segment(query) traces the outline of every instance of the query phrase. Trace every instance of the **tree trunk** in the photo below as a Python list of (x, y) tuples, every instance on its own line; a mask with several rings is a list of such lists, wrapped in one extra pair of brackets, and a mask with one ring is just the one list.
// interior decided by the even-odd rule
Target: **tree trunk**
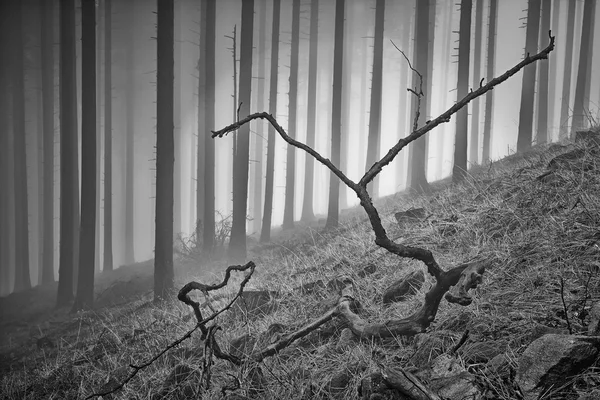
[[(430, 60), (428, 60), (429, 36), (429, 21), (430, 17), (429, 6), (429, 1), (417, 1), (415, 21), (415, 42), (413, 59), (415, 60), (414, 68), (422, 74), (422, 81), (423, 95), (426, 95), (430, 77), (427, 76), (428, 66)], [(429, 192), (429, 185), (427, 181), (425, 168), (427, 148), (425, 135), (415, 141), (409, 148), (410, 155), (409, 184), (410, 189), (419, 192)], [(426, 100), (422, 98), (420, 109), (417, 110), (417, 98), (413, 95), (411, 118), (419, 111), (419, 116), (417, 125), (422, 126), (426, 120)], [(413, 83), (412, 87), (419, 91), (421, 84), (418, 76), (413, 73)]]
[(75, 201), (77, 197), (77, 181), (73, 179), (73, 172), (75, 168), (76, 141), (77, 129), (75, 122), (76, 107), (75, 88), (76, 83), (74, 55), (75, 51), (75, 5), (74, 0), (60, 0), (60, 78), (59, 82), (60, 94), (60, 119), (61, 123), (60, 132), (60, 226), (59, 265), (59, 279), (57, 297), (57, 307), (65, 306), (73, 300), (73, 278), (75, 258), (74, 259), (75, 245), (74, 238), (76, 234), (74, 221), (77, 217), (77, 213)]
[[(495, 58), (495, 52), (498, 0), (490, 0), (490, 5), (488, 29), (487, 67), (486, 68), (487, 81), (491, 80), (494, 76)], [(493, 99), (494, 101), (493, 91), (488, 91), (485, 96), (485, 116), (483, 138), (483, 152), (482, 159), (484, 163), (487, 163), (490, 159), (492, 131), (493, 109)]]
[[(549, 127), (551, 132), (555, 132), (556, 124), (555, 126), (556, 116), (555, 118), (556, 110), (556, 103), (558, 95), (558, 84), (557, 80), (558, 74), (558, 53), (556, 54), (550, 54), (549, 59)], [(551, 30), (553, 35), (557, 37), (559, 36), (560, 10), (561, 0), (552, 0), (552, 15)], [(551, 142), (554, 136), (549, 133), (548, 138)], [(547, 32), (542, 32), (541, 37), (547, 37)]]
[[(0, 185), (3, 189), (0, 193), (0, 291), (1, 295), (7, 295), (12, 291), (11, 276), (13, 264), (11, 258), (14, 248), (10, 243), (14, 236), (14, 214), (12, 206), (13, 192), (12, 184), (13, 172), (13, 154), (10, 143), (12, 138), (11, 125), (12, 111), (10, 86), (12, 62), (2, 62), (0, 66), (0, 132), (4, 133), (0, 135)], [(11, 13), (7, 2), (0, 4), (0, 54), (11, 54)]]
[[(236, 169), (234, 173), (235, 178), (233, 210), (229, 255), (233, 262), (242, 262), (246, 256), (246, 223), (248, 192), (248, 180), (250, 125), (246, 124), (240, 128), (237, 140)], [(252, 72), (253, 26), (254, 0), (245, 0), (242, 4), (242, 14), (240, 64), (240, 95), (239, 99), (241, 103), (240, 115), (246, 116), (250, 114)]]
[[(269, 124), (268, 131), (267, 156), (265, 184), (264, 209), (260, 240), (262, 243), (270, 241), (273, 200), (274, 170), (275, 146), (275, 129)], [(270, 82), (269, 101), (269, 113), (272, 115), (277, 115), (277, 97), (278, 75), (279, 47), (280, 9), (281, 0), (273, 0), (273, 17), (271, 51)]]
[(127, 115), (125, 165), (125, 222), (124, 264), (131, 264), (135, 262), (134, 238), (134, 217), (135, 185), (134, 168), (135, 162), (134, 143), (136, 114), (135, 93), (136, 93), (135, 52), (136, 43), (135, 36), (137, 31), (135, 22), (136, 18), (135, 1), (131, 0), (127, 5), (128, 13), (129, 11), (127, 23), (129, 27), (128, 38), (129, 42), (127, 50), (127, 90), (126, 88)]
[(154, 301), (163, 300), (173, 288), (174, 273), (173, 268), (173, 210), (174, 148), (174, 0), (157, 0), (157, 131), (156, 154), (156, 214), (154, 286)]
[[(549, 61), (546, 60), (539, 63), (540, 75), (538, 81), (538, 119), (536, 141), (537, 144), (542, 144), (548, 142), (548, 109), (549, 71)], [(548, 33), (550, 29), (551, 9), (552, 0), (542, 0), (542, 15), (538, 49), (546, 46), (549, 39), (548, 37)]]
[[(307, 113), (307, 145), (313, 149), (315, 145), (315, 133), (317, 125), (316, 113), (317, 75), (318, 45), (318, 28), (319, 0), (311, 0), (310, 29), (308, 80)], [(313, 201), (314, 187), (314, 158), (307, 155), (305, 159), (305, 176), (303, 196), (302, 221), (312, 221), (314, 218)]]
[[(345, 0), (336, 0), (335, 13), (334, 44), (333, 79), (332, 111), (331, 132), (332, 137), (331, 144), (331, 160), (334, 165), (339, 166), (341, 154), (341, 127), (342, 97), (343, 59), (344, 37), (344, 22)], [(339, 222), (339, 200), (340, 180), (330, 171), (328, 213), (326, 223), (326, 228), (333, 228), (338, 226)]]
[[(408, 113), (409, 96), (413, 96), (407, 89), (409, 86), (409, 74), (414, 73), (409, 70), (408, 64), (401, 54), (399, 89), (400, 93), (399, 97), (398, 120), (398, 140), (408, 135), (412, 129), (408, 127), (410, 119)], [(411, 22), (414, 12), (408, 12), (416, 5), (412, 4), (404, 4), (402, 11), (403, 15), (402, 18), (401, 38), (402, 48), (406, 54), (410, 54), (409, 50), (411, 41)], [(396, 185), (401, 187), (406, 186), (408, 177), (406, 169), (406, 159), (408, 151), (403, 151), (398, 156), (397, 166), (398, 165)]]
[(95, 235), (95, 264), (96, 272), (100, 272), (101, 264), (101, 218), (102, 200), (101, 195), (102, 189), (101, 185), (102, 181), (102, 137), (101, 133), (102, 95), (102, 61), (103, 39), (102, 29), (104, 28), (103, 19), (103, 10), (100, 0), (98, 0), (96, 14), (97, 18), (96, 29), (96, 38), (97, 42), (96, 49), (96, 136), (96, 163), (97, 167), (96, 174), (96, 212)]
[[(474, 59), (472, 86), (474, 89), (480, 87), (481, 71), (481, 52), (483, 32), (483, 0), (477, 0), (476, 3), (475, 26)], [(469, 156), (469, 163), (477, 164), (479, 160), (479, 138), (480, 132), (479, 128), (480, 122), (480, 99), (478, 98), (473, 100), (472, 105), (471, 140), (469, 145), (470, 149)]]
[(182, 147), (181, 119), (182, 113), (181, 95), (182, 91), (182, 54), (181, 49), (182, 45), (181, 34), (182, 7), (183, 1), (175, 1), (174, 6), (174, 83), (174, 103), (173, 107), (174, 119), (174, 168), (173, 179), (174, 183), (173, 202), (173, 238), (176, 239), (183, 229), (182, 212)]
[(196, 203), (195, 207), (196, 211), (195, 231), (197, 243), (202, 239), (203, 229), (204, 210), (205, 174), (205, 136), (207, 132), (205, 128), (206, 114), (206, 66), (209, 61), (206, 56), (207, 52), (206, 34), (207, 18), (207, 0), (201, 0), (200, 5), (200, 25), (199, 38), (198, 83), (198, 113), (197, 130), (198, 134), (196, 152)]
[(54, 40), (54, 2), (50, 0), (41, 0), (40, 4), (42, 11), (42, 85), (43, 107), (43, 162), (44, 166), (43, 177), (43, 219), (42, 226), (43, 236), (42, 283), (54, 282), (54, 154), (54, 56), (53, 52)]
[[(298, 69), (299, 47), (300, 4), (300, 0), (293, 0), (292, 5), (292, 33), (289, 88), (288, 119), (288, 135), (292, 138), (296, 138), (297, 101), (298, 89)], [(283, 229), (291, 229), (294, 225), (294, 207), (295, 185), (295, 147), (288, 144), (286, 158), (286, 176), (285, 197), (283, 221)]]
[[(469, 86), (469, 69), (471, 26), (472, 0), (462, 0), (460, 14), (459, 43), (458, 66), (457, 97), (458, 101), (468, 94)], [(455, 151), (454, 154), (453, 177), (453, 182), (456, 183), (463, 181), (466, 175), (467, 167), (468, 107), (464, 107), (456, 113)]]
[(77, 291), (73, 310), (89, 309), (93, 308), (94, 292), (96, 201), (96, 76), (95, 0), (82, 0), (82, 140), (81, 201), (81, 214), (79, 263), (79, 269)]
[[(519, 123), (517, 143), (517, 151), (521, 152), (526, 150), (532, 145), (532, 140), (535, 86), (537, 65), (533, 64), (524, 68), (522, 83), (521, 102), (519, 116)], [(540, 16), (540, 10), (541, 0), (528, 0), (527, 22), (526, 41), (525, 51), (526, 55), (537, 53)]]
[[(368, 171), (371, 167), (379, 158), (380, 147), (381, 115), (382, 87), (383, 65), (383, 42), (384, 30), (385, 0), (376, 0), (373, 60), (371, 92), (367, 153), (365, 171)], [(378, 185), (374, 182), (370, 187), (371, 197), (378, 198)]]
[(205, 30), (206, 51), (205, 58), (206, 62), (205, 69), (205, 75), (206, 91), (204, 131), (202, 133), (204, 140), (204, 207), (203, 230), (203, 252), (208, 253), (212, 252), (214, 244), (215, 232), (215, 155), (214, 142), (211, 136), (211, 130), (214, 129), (215, 99), (215, 44), (216, 0), (206, 0), (206, 26), (201, 28)]
[(104, 9), (105, 21), (105, 58), (104, 62), (105, 66), (104, 96), (105, 100), (104, 115), (105, 122), (104, 129), (104, 138), (105, 142), (104, 157), (104, 238), (103, 267), (105, 271), (113, 270), (112, 228), (112, 34), (112, 29), (111, 0), (104, 0), (105, 10)]
[[(253, 135), (254, 139), (254, 184), (252, 213), (253, 223), (253, 231), (256, 232), (261, 228), (263, 192), (262, 188), (263, 174), (264, 142), (263, 135), (265, 126), (263, 121), (257, 121), (256, 130), (257, 134)], [(257, 104), (255, 108), (259, 111), (264, 111), (264, 105), (266, 62), (266, 0), (259, 0), (259, 12), (260, 18), (259, 27), (258, 52), (259, 55), (258, 62)]]
[(589, 98), (585, 97), (586, 87), (592, 83), (588, 79), (588, 70), (590, 67), (589, 59), (592, 55), (590, 51), (593, 40), (593, 20), (595, 16), (594, 9), (595, 0), (585, 0), (584, 5), (580, 48), (579, 61), (573, 111), (573, 122), (571, 130), (573, 136), (575, 131), (586, 128), (587, 115), (589, 112)]
[(560, 119), (560, 127), (559, 138), (560, 140), (565, 139), (569, 130), (569, 116), (570, 100), (571, 82), (573, 50), (576, 4), (575, 0), (568, 3), (568, 12), (566, 32), (566, 43), (564, 44), (566, 51), (565, 56), (562, 95)]
[(12, 24), (13, 22), (12, 37), (14, 62), (12, 95), (13, 99), (13, 124), (14, 146), (14, 169), (15, 185), (14, 189), (15, 211), (15, 237), (16, 241), (15, 248), (16, 252), (15, 267), (15, 291), (21, 291), (31, 288), (29, 264), (29, 246), (27, 184), (25, 122), (25, 89), (23, 55), (23, 37), (24, 33), (23, 20), (23, 6), (21, 2), (16, 2), (13, 6)]

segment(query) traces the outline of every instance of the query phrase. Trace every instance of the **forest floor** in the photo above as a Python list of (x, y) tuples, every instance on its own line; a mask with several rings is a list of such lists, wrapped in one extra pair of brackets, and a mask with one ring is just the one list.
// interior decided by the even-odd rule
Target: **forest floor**
[[(399, 193), (375, 202), (389, 236), (402, 244), (430, 249), (444, 270), (475, 259), (486, 264), (483, 282), (473, 293), (473, 304), (463, 307), (443, 301), (428, 333), (443, 336), (440, 347), (423, 356), (413, 338), (398, 338), (381, 342), (351, 340), (339, 345), (344, 325), (335, 319), (322, 326), (315, 335), (303, 339), (262, 362), (261, 393), (253, 392), (253, 370), (217, 360), (210, 369), (210, 389), (204, 389), (208, 370), (204, 364), (208, 357), (199, 331), (143, 369), (117, 392), (104, 398), (124, 399), (195, 398), (237, 398), (330, 398), (359, 399), (358, 384), (376, 362), (373, 355), (384, 353), (386, 359), (407, 368), (431, 359), (456, 344), (467, 329), (469, 343), (490, 342), (514, 362), (529, 343), (542, 332), (586, 332), (591, 305), (600, 299), (600, 160), (593, 146), (567, 142), (536, 147), (485, 166), (473, 166), (465, 183), (453, 186), (448, 179), (433, 184), (430, 195)], [(152, 303), (153, 261), (147, 261), (96, 275), (95, 310), (72, 314), (69, 309), (54, 309), (56, 284), (38, 287), (0, 299), (0, 399), (76, 399), (116, 387), (135, 370), (131, 365), (141, 365), (197, 325), (189, 307), (175, 299), (159, 305)], [(318, 224), (275, 233), (271, 244), (260, 245), (253, 241), (248, 256), (257, 266), (245, 290), (267, 300), (259, 310), (239, 306), (223, 313), (215, 320), (221, 330), (215, 335), (224, 350), (240, 355), (266, 345), (322, 316), (340, 297), (336, 283), (350, 278), (355, 284), (355, 297), (362, 304), (361, 316), (371, 323), (403, 318), (418, 309), (434, 279), (426, 274), (424, 285), (404, 301), (382, 306), (382, 294), (390, 285), (410, 273), (425, 268), (420, 262), (399, 258), (374, 245), (374, 234), (362, 208), (343, 211), (339, 229), (327, 230)], [(229, 263), (223, 260), (207, 260), (189, 244), (179, 247), (175, 269), (177, 290), (190, 280), (210, 284), (220, 282)], [(600, 382), (598, 362), (573, 379), (571, 385), (544, 398), (575, 398)], [(211, 295), (210, 307), (219, 310), (234, 296), (244, 275), (236, 272), (222, 294)], [(516, 392), (508, 383), (486, 379), (486, 398), (516, 398)], [(395, 212), (423, 207), (426, 217), (400, 225), (394, 218)], [(474, 374), (487, 361), (459, 354), (459, 361)], [(547, 175), (549, 161), (561, 154), (576, 154), (553, 167)], [(263, 332), (276, 333), (265, 342), (258, 339)], [(207, 299), (194, 294), (200, 303)], [(205, 317), (212, 311), (204, 306)], [(332, 385), (341, 376), (342, 384)]]

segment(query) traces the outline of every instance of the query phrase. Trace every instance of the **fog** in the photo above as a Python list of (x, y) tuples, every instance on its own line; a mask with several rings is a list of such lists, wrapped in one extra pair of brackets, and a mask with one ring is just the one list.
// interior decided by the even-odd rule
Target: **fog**
[[(152, 258), (154, 249), (156, 110), (156, 2), (143, 0), (112, 0), (112, 157), (113, 250), (115, 267)], [(54, 168), (54, 270), (58, 279), (60, 199), (59, 32), (59, 1), (54, 1), (54, 156), (51, 166), (41, 160), (42, 146), (41, 33), (39, 20), (44, 16), (39, 1), (24, 0), (22, 21), (25, 85), (25, 120), (29, 248), (29, 268), (33, 286), (40, 281), (41, 264), (42, 177), (46, 169)], [(175, 6), (175, 233), (185, 238), (193, 234), (196, 223), (196, 151), (199, 135), (211, 134), (198, 129), (199, 49), (201, 1), (177, 0)], [(342, 170), (355, 181), (365, 172), (376, 0), (346, 0), (342, 121)], [(410, 132), (414, 116), (411, 112), (413, 77), (396, 45), (413, 61), (415, 1), (387, 1), (385, 12), (380, 157), (395, 143)], [(434, 118), (456, 102), (459, 5), (444, 0), (436, 2), (432, 70), (432, 92), (427, 120)], [(215, 130), (233, 123), (238, 105), (234, 103), (234, 65), (231, 36), (236, 28), (238, 80), (241, 13), (241, 0), (220, 0), (216, 2), (215, 83)], [(316, 136), (315, 150), (329, 158), (331, 143), (331, 112), (335, 0), (320, 0), (319, 15)], [(494, 90), (490, 159), (495, 160), (516, 152), (522, 80), (522, 71)], [(524, 0), (499, 0), (494, 75), (499, 75), (524, 58), (527, 4)], [(253, 71), (251, 112), (268, 111), (273, 1), (255, 0)], [(561, 125), (570, 122), (560, 120), (566, 48), (568, 0), (561, 0), (557, 27), (552, 26), (557, 48), (550, 54), (550, 65), (548, 138), (557, 142)], [(292, 7), (292, 0), (282, 0), (276, 120), (288, 130)], [(296, 140), (307, 141), (309, 30), (311, 1), (301, 1)], [(428, 134), (427, 179), (430, 183), (450, 176), (453, 170), (455, 118)], [(215, 141), (216, 176), (215, 197), (217, 221), (232, 214), (233, 139), (231, 135)], [(262, 121), (251, 124), (249, 200), (247, 234), (259, 233), (261, 220), (253, 217), (260, 206), (253, 204), (254, 172), (259, 167), (265, 176), (267, 123)], [(99, 270), (103, 264), (103, 225), (105, 92), (97, 91), (99, 205), (97, 219), (96, 262)], [(281, 226), (283, 218), (287, 143), (276, 136), (272, 226)], [(389, 196), (406, 188), (408, 161), (406, 150), (382, 171), (377, 197)], [(315, 163), (313, 207), (317, 218), (326, 216), (330, 173), (323, 165)], [(580, 51), (584, 0), (576, 0), (569, 110), (573, 109)], [(97, 82), (100, 89), (106, 77), (103, 1), (97, 1)], [(15, 235), (4, 235), (7, 265), (3, 265), (1, 296), (14, 290)], [(304, 187), (305, 152), (296, 150), (294, 219), (300, 220)], [(79, 136), (81, 132), (81, 7), (76, 1), (76, 56)], [(5, 157), (14, 150), (14, 117), (10, 109), (0, 115), (6, 146), (1, 155)], [(600, 74), (591, 73), (589, 82), (589, 116), (597, 120), (600, 101)], [(133, 260), (128, 254), (126, 188), (133, 187)], [(485, 57), (490, 0), (484, 0), (480, 76), (487, 82)], [(11, 57), (2, 57), (3, 89), (12, 89), (15, 64)], [(600, 71), (600, 35), (597, 29), (593, 30), (591, 71)], [(340, 209), (359, 205), (355, 193), (342, 187)], [(475, 67), (475, 4), (474, 0), (471, 33), (471, 75)], [(258, 131), (262, 129), (262, 161), (254, 159)], [(264, 107), (257, 106), (258, 80), (264, 80)], [(484, 97), (480, 98), (480, 132), (484, 122)], [(540, 33), (540, 50), (549, 42), (548, 33)], [(262, 13), (264, 13), (264, 44), (259, 46)], [(133, 147), (128, 154), (127, 131), (133, 132)], [(258, 59), (266, 59), (264, 75), (259, 74)], [(469, 164), (482, 163), (482, 147), (476, 160), (469, 159)], [(127, 162), (132, 162), (132, 181), (128, 181)], [(19, 25), (13, 23), (9, 29), (14, 34)], [(15, 51), (6, 42), (2, 50)], [(8, 211), (14, 209), (14, 203), (7, 202)], [(595, 7), (594, 22), (600, 11)]]

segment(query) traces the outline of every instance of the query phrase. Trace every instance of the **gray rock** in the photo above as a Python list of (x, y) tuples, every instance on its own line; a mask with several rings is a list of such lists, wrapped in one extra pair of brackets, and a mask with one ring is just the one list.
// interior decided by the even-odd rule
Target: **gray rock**
[(598, 355), (600, 347), (600, 337), (576, 336), (553, 334), (546, 334), (530, 344), (520, 357), (516, 380), (523, 393), (525, 399), (537, 399), (541, 392), (553, 386), (560, 386), (566, 382), (568, 378), (580, 372), (592, 364)]
[(383, 298), (383, 304), (389, 304), (393, 302), (398, 302), (403, 300), (409, 296), (415, 294), (421, 287), (424, 281), (424, 274), (422, 270), (416, 270), (399, 280), (395, 282), (384, 291)]

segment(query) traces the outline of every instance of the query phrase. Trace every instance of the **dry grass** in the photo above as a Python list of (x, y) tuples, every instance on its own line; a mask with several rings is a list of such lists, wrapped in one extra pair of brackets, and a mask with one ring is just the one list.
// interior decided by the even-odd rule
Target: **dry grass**
[[(412, 197), (402, 193), (379, 201), (378, 207), (391, 238), (431, 250), (445, 269), (473, 259), (486, 260), (487, 268), (483, 284), (475, 291), (473, 305), (462, 307), (443, 302), (430, 331), (446, 335), (452, 344), (469, 328), (471, 342), (494, 340), (507, 345), (507, 356), (513, 363), (542, 326), (580, 333), (586, 331), (587, 311), (600, 296), (600, 161), (597, 154), (584, 147), (584, 156), (561, 168), (544, 181), (536, 180), (552, 157), (578, 147), (569, 143), (557, 150), (541, 146), (524, 155), (516, 155), (488, 166), (474, 167), (465, 183), (455, 187), (446, 182), (436, 183), (432, 195)], [(58, 318), (59, 327), (40, 320), (28, 326), (29, 340), (3, 343), (0, 398), (64, 399), (85, 397), (112, 381), (119, 382), (132, 370), (127, 366), (142, 363), (195, 325), (189, 310), (176, 300), (162, 306), (151, 305), (151, 292), (131, 278), (131, 287), (117, 290), (117, 283), (103, 286), (122, 295), (122, 302), (84, 313)], [(250, 283), (253, 288), (279, 291), (276, 311), (262, 318), (236, 313), (226, 313), (216, 321), (222, 330), (216, 335), (223, 346), (244, 334), (257, 335), (276, 323), (282, 324), (284, 333), (293, 331), (326, 311), (337, 297), (336, 292), (322, 287), (304, 296), (296, 289), (303, 284), (348, 277), (355, 282), (362, 317), (372, 322), (404, 317), (419, 307), (431, 277), (418, 294), (407, 301), (383, 308), (380, 295), (392, 282), (423, 266), (418, 262), (397, 258), (374, 246), (374, 236), (361, 209), (348, 212), (341, 227), (334, 232), (306, 226), (284, 234), (272, 245), (254, 247), (249, 257), (258, 267)], [(400, 338), (383, 342), (338, 343), (343, 324), (334, 321), (263, 363), (264, 391), (256, 396), (267, 399), (328, 397), (358, 399), (356, 388), (369, 369), (384, 359), (410, 368), (418, 357), (411, 340)], [(204, 348), (198, 334), (142, 371), (112, 398), (124, 399), (149, 399), (161, 393), (162, 398), (189, 398), (202, 392), (202, 398), (221, 398), (220, 387), (239, 382), (237, 393), (249, 395), (251, 371), (218, 361), (212, 366), (211, 389), (200, 389)], [(189, 258), (180, 258), (178, 288), (190, 279), (210, 283), (218, 281), (227, 264), (222, 261), (208, 264)], [(515, 392), (508, 382), (484, 374), (481, 365), (462, 363), (479, 376), (493, 398), (514, 398)], [(424, 207), (428, 216), (424, 221), (399, 228), (392, 214), (413, 207)], [(161, 392), (166, 379), (176, 365), (189, 373), (188, 379)], [(598, 381), (598, 370), (593, 367), (573, 382), (580, 392), (589, 390), (589, 381)], [(38, 349), (33, 338), (48, 334), (55, 346)], [(360, 272), (370, 263), (376, 266), (375, 273), (365, 276)], [(338, 391), (331, 382), (334, 378), (346, 384)]]

